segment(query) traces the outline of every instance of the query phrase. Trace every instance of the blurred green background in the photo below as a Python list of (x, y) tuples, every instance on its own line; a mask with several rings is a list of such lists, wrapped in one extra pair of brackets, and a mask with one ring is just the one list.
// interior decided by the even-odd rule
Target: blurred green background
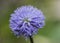
[(37, 7), (37, 8), (42, 10), (46, 18), (45, 22), (46, 24), (43, 29), (40, 29), (37, 35), (34, 36), (34, 43), (60, 43), (60, 0), (0, 0), (0, 43), (29, 43), (29, 39), (27, 42), (23, 37), (17, 38), (16, 39), (16, 35), (15, 37), (13, 33), (12, 35), (10, 28), (9, 27), (9, 22), (10, 14), (13, 13), (14, 10), (18, 7), (26, 5), (31, 5)]

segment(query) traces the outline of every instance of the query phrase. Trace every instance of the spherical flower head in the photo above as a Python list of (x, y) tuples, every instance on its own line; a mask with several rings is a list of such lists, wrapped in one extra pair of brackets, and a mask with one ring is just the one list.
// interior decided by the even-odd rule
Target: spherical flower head
[(26, 37), (31, 36), (32, 36), (38, 32), (38, 28), (39, 29), (43, 27), (45, 23), (44, 22), (45, 18), (41, 10), (38, 9), (32, 6), (24, 6), (17, 8), (14, 12), (13, 14), (12, 12), (9, 22), (10, 20), (10, 27), (13, 32), (16, 36), (21, 36), (22, 35)]

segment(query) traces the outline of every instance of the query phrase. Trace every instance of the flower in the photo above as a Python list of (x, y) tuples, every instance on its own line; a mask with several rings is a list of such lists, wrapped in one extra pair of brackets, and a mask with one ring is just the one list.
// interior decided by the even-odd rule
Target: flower
[(29, 5), (30, 6), (24, 6), (17, 8), (14, 12), (13, 14), (12, 12), (9, 22), (10, 20), (10, 27), (13, 32), (16, 36), (21, 36), (22, 35), (26, 37), (31, 36), (32, 36), (38, 32), (38, 29), (42, 28), (44, 26), (45, 22), (44, 23), (45, 18), (41, 10), (38, 9), (34, 7)]

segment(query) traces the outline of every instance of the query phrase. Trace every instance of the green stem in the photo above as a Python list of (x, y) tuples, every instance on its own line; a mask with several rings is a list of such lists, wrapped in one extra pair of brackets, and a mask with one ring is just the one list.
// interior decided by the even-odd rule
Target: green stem
[(33, 40), (32, 36), (29, 36), (30, 40), (30, 43), (34, 43)]

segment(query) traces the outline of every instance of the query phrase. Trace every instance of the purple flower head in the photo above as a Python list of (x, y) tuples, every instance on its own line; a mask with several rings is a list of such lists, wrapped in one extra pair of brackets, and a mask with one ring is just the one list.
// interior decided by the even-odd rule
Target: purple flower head
[(42, 10), (37, 10), (39, 9), (32, 7), (34, 6), (23, 6), (18, 8), (14, 11), (15, 12), (11, 14), (10, 23), (10, 27), (14, 34), (18, 36), (22, 35), (26, 37), (31, 36), (37, 33), (39, 28), (42, 28), (43, 27), (45, 23), (44, 22), (45, 18), (42, 12), (40, 11)]

